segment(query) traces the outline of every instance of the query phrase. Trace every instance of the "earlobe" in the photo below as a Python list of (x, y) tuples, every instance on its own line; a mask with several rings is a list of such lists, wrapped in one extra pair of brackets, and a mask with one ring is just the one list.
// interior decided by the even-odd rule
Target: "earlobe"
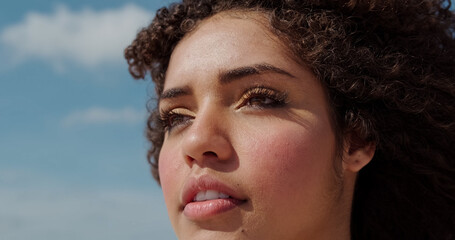
[(374, 155), (376, 148), (376, 144), (372, 142), (370, 142), (361, 147), (356, 148), (352, 150), (351, 146), (347, 146), (344, 150), (343, 155), (343, 169), (352, 172), (357, 173), (371, 161)]

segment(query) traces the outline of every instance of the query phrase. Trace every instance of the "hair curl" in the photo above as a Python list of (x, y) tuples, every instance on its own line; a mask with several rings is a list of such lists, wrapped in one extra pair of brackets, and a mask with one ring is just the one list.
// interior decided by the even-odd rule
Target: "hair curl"
[[(351, 135), (351, 145), (361, 147), (364, 143), (372, 142), (376, 143), (376, 152), (372, 161), (359, 172), (354, 195), (351, 223), (352, 239), (455, 239), (455, 39), (455, 19), (450, 9), (450, 1), (436, 0), (302, 0), (278, 0), (182, 0), (184, 2), (160, 9), (152, 23), (138, 33), (136, 39), (124, 50), (131, 75), (137, 79), (143, 79), (149, 71), (155, 84), (157, 97), (162, 93), (166, 72), (173, 49), (187, 32), (191, 31), (200, 21), (223, 11), (232, 10), (260, 11), (268, 18), (270, 31), (282, 39), (297, 58), (308, 65), (327, 90), (333, 112), (338, 136)], [(151, 111), (148, 121), (147, 136), (152, 145), (148, 155), (154, 177), (160, 182), (157, 170), (159, 153), (163, 142), (164, 135), (156, 109)]]

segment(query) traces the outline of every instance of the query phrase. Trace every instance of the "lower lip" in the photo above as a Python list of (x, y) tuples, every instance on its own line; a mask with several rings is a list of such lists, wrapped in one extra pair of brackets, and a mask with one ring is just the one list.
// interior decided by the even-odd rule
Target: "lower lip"
[(186, 217), (191, 220), (197, 221), (204, 220), (208, 219), (217, 215), (228, 211), (243, 203), (243, 201), (236, 199), (229, 198), (225, 199), (218, 199), (196, 202), (190, 202), (184, 207), (183, 212)]

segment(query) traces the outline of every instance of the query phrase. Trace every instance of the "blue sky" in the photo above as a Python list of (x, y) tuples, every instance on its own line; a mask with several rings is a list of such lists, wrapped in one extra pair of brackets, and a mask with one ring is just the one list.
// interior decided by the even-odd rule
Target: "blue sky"
[(166, 212), (160, 189), (150, 176), (145, 156), (148, 145), (143, 134), (146, 114), (145, 103), (153, 93), (153, 85), (148, 81), (133, 81), (129, 75), (122, 53), (140, 27), (146, 26), (154, 16), (154, 11), (170, 1), (144, 0), (129, 1), (119, 0), (77, 0), (70, 1), (18, 0), (3, 2), (0, 8), (0, 240), (74, 240), (87, 239), (108, 240), (175, 239)]
[(133, 81), (129, 75), (122, 54), (124, 49), (131, 41), (138, 30), (149, 23), (154, 15), (154, 11), (170, 1), (156, 1), (90, 0), (67, 1), (5, 1), (0, 9), (0, 240), (120, 239), (175, 239), (166, 212), (160, 189), (150, 175), (145, 156), (148, 145), (143, 134), (146, 114), (145, 107), (146, 101), (153, 93), (153, 85), (148, 81)]

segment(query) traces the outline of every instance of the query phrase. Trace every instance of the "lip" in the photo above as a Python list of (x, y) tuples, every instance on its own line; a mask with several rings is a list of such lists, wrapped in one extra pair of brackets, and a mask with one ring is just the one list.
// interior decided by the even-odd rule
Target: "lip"
[[(241, 204), (245, 203), (246, 199), (237, 192), (227, 185), (209, 175), (204, 175), (198, 178), (190, 178), (185, 185), (183, 189), (182, 202), (181, 210), (182, 210), (185, 216), (192, 220), (202, 220), (210, 218), (216, 215), (230, 210)], [(227, 199), (217, 199), (198, 202), (193, 202), (194, 198), (199, 191), (213, 190), (224, 193), (231, 197)]]

